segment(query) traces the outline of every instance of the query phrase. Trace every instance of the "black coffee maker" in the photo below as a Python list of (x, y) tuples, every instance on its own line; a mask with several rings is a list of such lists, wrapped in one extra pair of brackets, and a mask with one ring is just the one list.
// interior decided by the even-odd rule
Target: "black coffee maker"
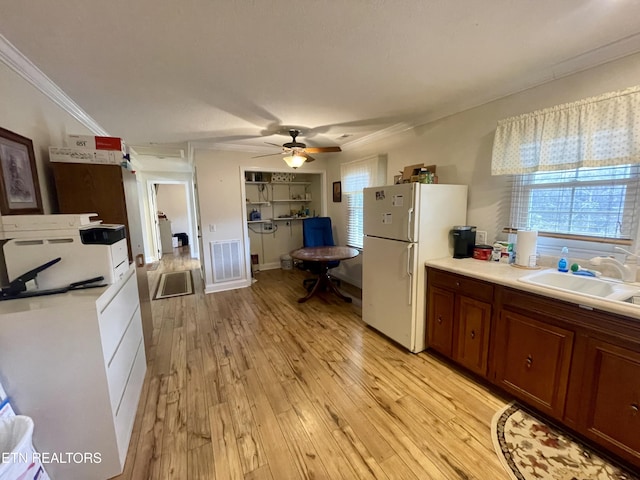
[(472, 257), (475, 245), (476, 233), (476, 226), (454, 226), (451, 232), (453, 239), (454, 252), (453, 253), (453, 258), (467, 258)]

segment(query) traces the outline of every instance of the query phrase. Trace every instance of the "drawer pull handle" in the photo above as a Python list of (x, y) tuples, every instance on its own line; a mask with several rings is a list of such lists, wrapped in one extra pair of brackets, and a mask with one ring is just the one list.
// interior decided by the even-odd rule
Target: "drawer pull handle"
[(527, 368), (531, 368), (533, 363), (533, 359), (532, 355), (528, 355), (527, 359), (526, 360), (526, 366)]
[(472, 330), (470, 335), (471, 339), (475, 339), (475, 332), (476, 331)]
[(637, 404), (633, 404), (631, 405), (632, 415), (635, 416), (636, 416), (640, 410), (639, 405)]
[(456, 286), (459, 287), (460, 287), (460, 282), (458, 281), (456, 281)]
[(440, 325), (442, 322), (442, 317), (440, 316), (438, 316), (437, 321)]

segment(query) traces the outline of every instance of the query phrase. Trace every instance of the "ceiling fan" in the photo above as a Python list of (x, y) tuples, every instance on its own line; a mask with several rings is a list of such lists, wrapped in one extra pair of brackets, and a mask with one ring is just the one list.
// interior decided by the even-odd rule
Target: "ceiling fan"
[[(308, 154), (325, 153), (332, 153), (341, 152), (341, 148), (338, 146), (322, 147), (308, 147), (303, 143), (297, 141), (296, 138), (300, 135), (301, 131), (294, 129), (290, 129), (288, 134), (292, 136), (292, 141), (285, 143), (281, 146), (277, 144), (269, 142), (264, 143), (282, 148), (282, 153), (289, 154), (282, 159), (293, 169), (300, 167), (305, 162), (311, 162), (316, 160)], [(270, 154), (257, 156), (252, 158), (257, 158), (261, 157), (281, 154), (280, 152), (275, 154)]]

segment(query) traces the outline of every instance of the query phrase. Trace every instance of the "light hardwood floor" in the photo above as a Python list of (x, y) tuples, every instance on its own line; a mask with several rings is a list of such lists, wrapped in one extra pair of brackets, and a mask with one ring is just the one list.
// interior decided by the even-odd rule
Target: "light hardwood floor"
[(277, 270), (257, 273), (258, 281), (249, 288), (204, 295), (196, 263), (185, 255), (167, 255), (157, 270), (148, 272), (152, 290), (161, 272), (194, 269), (195, 295), (152, 301), (154, 324), (153, 347), (147, 353), (149, 364), (124, 472), (117, 480), (163, 479), (275, 479), (509, 479), (495, 456), (490, 435), (490, 419), (507, 402), (429, 353), (411, 354), (385, 339), (361, 321), (359, 302), (348, 304), (335, 297), (314, 298), (302, 305), (295, 300), (303, 295), (302, 272)]

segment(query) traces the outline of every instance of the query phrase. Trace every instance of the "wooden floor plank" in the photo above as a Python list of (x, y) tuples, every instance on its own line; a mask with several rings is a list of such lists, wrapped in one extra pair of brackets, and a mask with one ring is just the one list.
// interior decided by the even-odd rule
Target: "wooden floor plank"
[(229, 406), (225, 403), (219, 403), (209, 408), (210, 429), (212, 434), (212, 442), (215, 479), (221, 479), (238, 480), (244, 478), (244, 475), (236, 438), (236, 434), (233, 428)]

